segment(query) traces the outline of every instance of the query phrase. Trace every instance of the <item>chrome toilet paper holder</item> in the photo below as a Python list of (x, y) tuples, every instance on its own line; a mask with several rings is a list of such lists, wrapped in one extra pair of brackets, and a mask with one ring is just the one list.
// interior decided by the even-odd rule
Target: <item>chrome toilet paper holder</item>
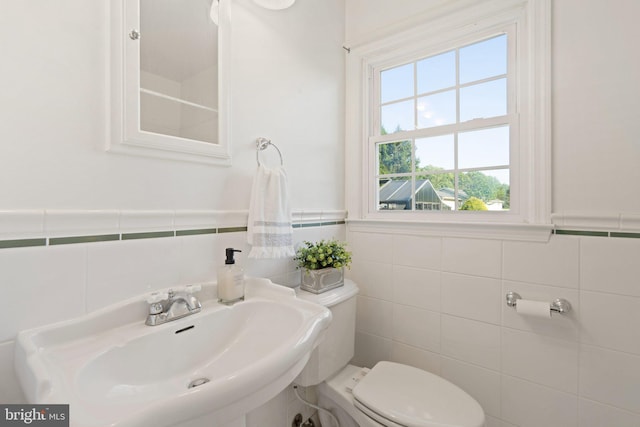
[[(565, 314), (570, 312), (572, 308), (570, 303), (565, 299), (560, 298), (556, 299), (550, 303), (550, 311), (562, 314)], [(518, 301), (521, 297), (518, 293), (514, 292), (508, 292), (506, 295), (506, 301), (508, 306), (515, 309)]]

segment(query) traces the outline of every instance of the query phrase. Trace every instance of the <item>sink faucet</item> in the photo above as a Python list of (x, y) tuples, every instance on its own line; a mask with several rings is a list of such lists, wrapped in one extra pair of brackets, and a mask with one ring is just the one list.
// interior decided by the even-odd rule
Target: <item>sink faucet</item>
[(149, 304), (149, 312), (145, 324), (151, 326), (157, 325), (172, 321), (201, 311), (201, 303), (193, 294), (202, 288), (198, 285), (187, 285), (184, 290), (176, 291), (170, 290), (165, 293), (154, 292), (147, 300)]

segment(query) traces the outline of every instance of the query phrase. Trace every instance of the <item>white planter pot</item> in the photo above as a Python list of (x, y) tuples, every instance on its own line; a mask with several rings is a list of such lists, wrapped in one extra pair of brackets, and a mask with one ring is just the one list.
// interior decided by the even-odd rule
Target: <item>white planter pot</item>
[(344, 283), (344, 267), (340, 268), (327, 268), (315, 270), (302, 269), (301, 289), (314, 293), (319, 294), (343, 285)]

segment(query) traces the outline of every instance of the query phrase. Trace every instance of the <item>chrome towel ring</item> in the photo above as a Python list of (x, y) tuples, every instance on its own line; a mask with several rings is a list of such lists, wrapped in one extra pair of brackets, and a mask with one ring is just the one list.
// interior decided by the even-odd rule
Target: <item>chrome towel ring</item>
[(259, 152), (264, 150), (270, 146), (271, 146), (277, 150), (280, 160), (280, 165), (283, 166), (283, 159), (282, 154), (278, 147), (268, 139), (263, 137), (259, 137), (256, 141), (256, 160), (259, 166), (260, 164)]

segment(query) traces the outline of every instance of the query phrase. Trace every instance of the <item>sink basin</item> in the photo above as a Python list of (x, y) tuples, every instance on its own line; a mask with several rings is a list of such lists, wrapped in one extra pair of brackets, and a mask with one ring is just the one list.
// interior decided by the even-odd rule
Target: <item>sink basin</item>
[(144, 297), (135, 298), (77, 319), (20, 332), (16, 345), (15, 368), (27, 400), (35, 404), (70, 404), (70, 423), (78, 427), (173, 426), (193, 420), (201, 420), (209, 425), (221, 425), (244, 415), (274, 397), (288, 386), (303, 368), (331, 319), (330, 311), (321, 306), (297, 299), (293, 289), (273, 284), (268, 279), (247, 279), (245, 301), (229, 306), (219, 304), (213, 298), (206, 300), (201, 296), (202, 312), (157, 326), (144, 325), (147, 307)]

